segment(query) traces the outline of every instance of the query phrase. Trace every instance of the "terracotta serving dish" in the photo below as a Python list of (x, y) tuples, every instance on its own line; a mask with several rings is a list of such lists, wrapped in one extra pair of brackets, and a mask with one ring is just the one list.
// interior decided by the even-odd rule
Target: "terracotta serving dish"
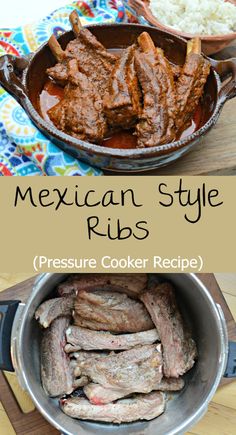
[[(147, 22), (147, 23), (155, 26), (162, 30), (169, 32), (187, 39), (192, 39), (195, 35), (188, 33), (183, 32), (167, 26), (159, 22), (157, 18), (153, 14), (149, 6), (149, 0), (125, 0), (124, 3), (131, 7), (137, 17), (138, 20), (143, 17)], [(228, 34), (208, 36), (199, 35), (201, 39), (202, 43), (202, 50), (206, 55), (210, 55), (218, 52), (227, 46), (236, 39), (236, 31)], [(236, 7), (236, 0), (225, 0), (235, 5)]]
[[(82, 141), (74, 138), (56, 129), (53, 124), (44, 120), (39, 113), (39, 96), (44, 86), (47, 77), (45, 72), (47, 67), (55, 65), (55, 59), (47, 44), (43, 44), (32, 56), (19, 58), (9, 55), (5, 55), (0, 58), (0, 84), (20, 103), (36, 126), (48, 137), (63, 150), (81, 160), (95, 166), (113, 171), (133, 172), (149, 170), (165, 165), (177, 159), (189, 150), (207, 134), (216, 122), (225, 102), (236, 95), (235, 81), (236, 77), (236, 59), (220, 62), (212, 60), (212, 68), (205, 87), (201, 103), (201, 109), (196, 131), (183, 139), (167, 144), (150, 148), (136, 149), (113, 149)], [(179, 37), (156, 28), (133, 24), (106, 24), (89, 26), (89, 30), (108, 48), (121, 49), (128, 46), (134, 42), (139, 34), (145, 31), (149, 33), (156, 45), (162, 48), (171, 62), (180, 65), (184, 63), (186, 51), (186, 41)], [(70, 40), (75, 38), (72, 31), (62, 34), (59, 38), (60, 45), (64, 48)], [(229, 78), (226, 84), (221, 84), (226, 77)]]

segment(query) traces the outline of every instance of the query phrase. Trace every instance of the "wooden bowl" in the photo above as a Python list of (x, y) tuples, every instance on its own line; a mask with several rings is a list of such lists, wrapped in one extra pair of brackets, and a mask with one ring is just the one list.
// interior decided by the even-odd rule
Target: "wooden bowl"
[[(200, 36), (202, 43), (202, 50), (206, 55), (210, 55), (216, 53), (220, 51), (227, 46), (236, 39), (236, 31), (228, 34), (214, 35), (195, 35), (188, 33), (186, 33), (165, 25), (159, 22), (158, 20), (153, 14), (149, 6), (149, 0), (126, 0), (127, 4), (134, 12), (138, 20), (142, 17), (150, 24), (162, 30), (172, 33), (176, 35), (184, 38), (188, 40), (196, 36)], [(236, 0), (225, 0), (235, 5), (236, 8)]]

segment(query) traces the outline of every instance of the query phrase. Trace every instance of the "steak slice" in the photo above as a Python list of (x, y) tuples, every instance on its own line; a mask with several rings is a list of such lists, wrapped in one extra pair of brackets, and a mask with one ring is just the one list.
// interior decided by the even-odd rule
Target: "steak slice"
[(121, 127), (125, 129), (131, 128), (134, 124), (141, 109), (141, 93), (139, 87), (138, 81), (134, 67), (134, 54), (136, 47), (134, 44), (123, 51), (121, 56), (117, 59), (108, 83), (108, 91), (105, 96), (104, 101), (104, 111), (109, 123), (112, 127)]
[(73, 315), (75, 325), (80, 326), (86, 326), (90, 329), (101, 330), (107, 330), (113, 332), (136, 332), (145, 331), (153, 328), (153, 324), (148, 312), (144, 306), (140, 301), (136, 301), (130, 298), (125, 294), (114, 292), (96, 290), (94, 291), (85, 291), (81, 290), (77, 295), (75, 302)]
[(72, 316), (72, 310), (74, 306), (74, 296), (67, 296), (69, 297), (57, 298), (51, 299), (44, 302), (39, 306), (35, 313), (35, 318), (39, 321), (40, 325), (46, 328), (58, 317), (63, 316)]
[(126, 350), (138, 345), (152, 344), (158, 340), (158, 334), (156, 329), (154, 329), (138, 333), (128, 334), (114, 335), (109, 332), (99, 331), (94, 331), (76, 326), (70, 326), (66, 332), (66, 339), (68, 344), (64, 347), (66, 352), (73, 352), (81, 349), (88, 350), (101, 350), (105, 349), (110, 350)]
[[(133, 393), (133, 391), (130, 391), (124, 388), (123, 390), (116, 390), (114, 389), (104, 388), (101, 384), (90, 383), (84, 387), (84, 392), (90, 401), (91, 403), (99, 405), (109, 403), (116, 400), (129, 395)], [(152, 392), (153, 390), (160, 391), (177, 391), (181, 390), (184, 386), (184, 380), (181, 378), (176, 379), (174, 378), (163, 378), (159, 383), (153, 383), (152, 388)]]
[(48, 111), (49, 118), (58, 129), (79, 139), (94, 142), (101, 140), (105, 135), (107, 131), (107, 124), (103, 112), (103, 108), (102, 101), (92, 83), (85, 74), (81, 73), (78, 69), (77, 61), (75, 59), (71, 59), (68, 63), (68, 83), (65, 88), (63, 98), (54, 106)]
[(97, 273), (91, 274), (74, 274), (69, 276), (69, 278), (58, 286), (57, 291), (60, 296), (62, 296), (83, 290), (108, 290), (127, 293), (126, 294), (131, 297), (138, 298), (139, 294), (146, 288), (147, 284), (147, 274), (130, 274), (126, 273), (122, 274), (101, 274)]
[(44, 331), (41, 346), (41, 379), (44, 390), (49, 396), (54, 397), (69, 394), (73, 391), (73, 378), (70, 366), (70, 360), (68, 356), (64, 351), (64, 347), (66, 343), (65, 336), (65, 331), (69, 324), (69, 319), (66, 317), (59, 317), (53, 321), (49, 327)]
[(150, 147), (170, 142), (174, 140), (176, 135), (175, 120), (178, 108), (176, 101), (176, 95), (173, 71), (168, 61), (165, 57), (162, 50), (156, 47), (148, 33), (144, 32), (138, 37), (138, 42), (141, 50), (135, 52), (135, 66), (140, 84), (142, 89), (143, 99), (143, 109), (139, 117), (139, 121), (136, 126), (137, 142), (139, 147)]
[(106, 405), (100, 405), (100, 406), (91, 404), (87, 399), (81, 397), (75, 398), (61, 399), (60, 404), (62, 411), (71, 417), (86, 420), (93, 420), (106, 422), (119, 423), (131, 422), (138, 420), (150, 420), (158, 416), (164, 412), (165, 406), (165, 397), (163, 393), (159, 392), (154, 392), (147, 395), (139, 394), (132, 398), (120, 400), (115, 403), (111, 403)]
[(197, 354), (196, 345), (194, 341), (191, 337), (187, 327), (184, 323), (178, 307), (173, 286), (169, 283), (163, 283), (146, 291), (141, 295), (141, 299), (149, 312), (156, 327), (162, 344), (163, 350), (164, 373), (165, 377), (179, 377), (193, 367)]
[(109, 356), (82, 363), (80, 364), (82, 374), (89, 377), (93, 382), (101, 384), (105, 388), (119, 389), (124, 390), (124, 388), (130, 391), (147, 393), (151, 391), (153, 382), (159, 383), (162, 378), (162, 364), (161, 345), (155, 345), (138, 346), (130, 350), (125, 351)]

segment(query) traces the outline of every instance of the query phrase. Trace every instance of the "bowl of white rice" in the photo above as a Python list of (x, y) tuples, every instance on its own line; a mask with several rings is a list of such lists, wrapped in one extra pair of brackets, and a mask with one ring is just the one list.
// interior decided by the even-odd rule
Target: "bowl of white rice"
[(204, 53), (209, 55), (219, 51), (231, 43), (236, 37), (236, 0), (128, 0), (129, 5), (135, 13), (137, 19), (142, 21), (143, 18), (150, 24), (167, 31), (183, 37), (187, 39), (198, 35), (202, 41), (202, 48)]

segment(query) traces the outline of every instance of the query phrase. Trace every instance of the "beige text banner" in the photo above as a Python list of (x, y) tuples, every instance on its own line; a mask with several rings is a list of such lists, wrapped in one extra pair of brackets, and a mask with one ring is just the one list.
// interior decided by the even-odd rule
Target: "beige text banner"
[(117, 177), (3, 177), (0, 184), (1, 240), (0, 268), (1, 272), (45, 272), (141, 272), (145, 271), (166, 272), (235, 272), (235, 241), (236, 207), (235, 203), (236, 177), (128, 177)]

